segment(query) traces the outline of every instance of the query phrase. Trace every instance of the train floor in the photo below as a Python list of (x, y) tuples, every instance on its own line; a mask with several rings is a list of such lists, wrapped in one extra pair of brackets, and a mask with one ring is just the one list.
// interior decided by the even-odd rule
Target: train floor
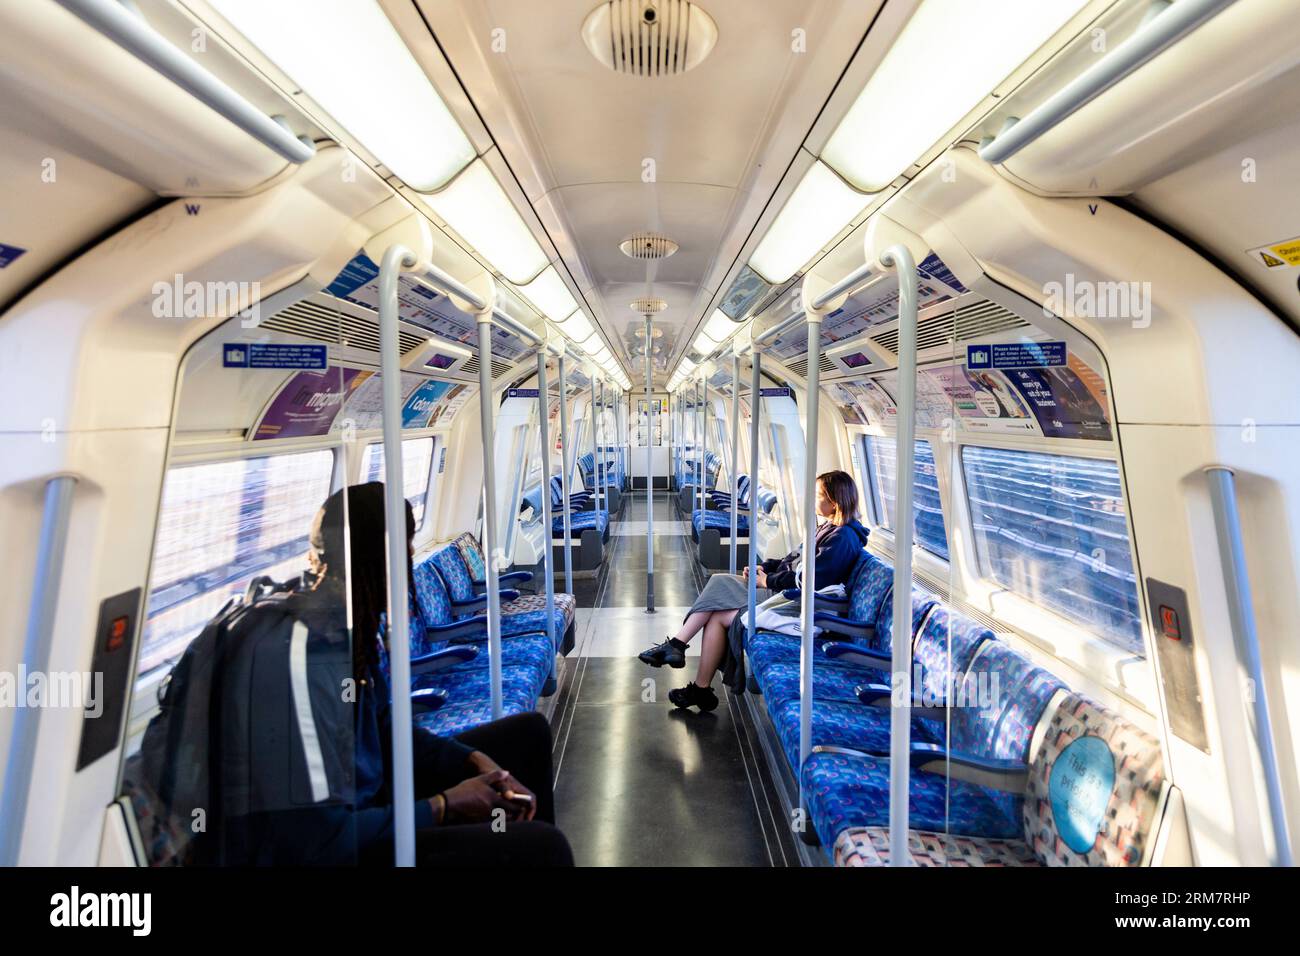
[(636, 659), (641, 650), (676, 630), (708, 575), (692, 557), (688, 524), (680, 521), (667, 492), (657, 492), (654, 499), (655, 613), (646, 612), (647, 521), (644, 491), (632, 494), (612, 523), (607, 559), (597, 577), (573, 582), (579, 601), (576, 647), (563, 661), (552, 716), (557, 815), (580, 865), (708, 865), (743, 866), (796, 865), (798, 858), (771, 776), (760, 752), (756, 728), (742, 699), (723, 688), (720, 675), (712, 683), (722, 703), (712, 714), (676, 710), (667, 698), (668, 691), (694, 678), (697, 649), (693, 644), (685, 669), (651, 669)]

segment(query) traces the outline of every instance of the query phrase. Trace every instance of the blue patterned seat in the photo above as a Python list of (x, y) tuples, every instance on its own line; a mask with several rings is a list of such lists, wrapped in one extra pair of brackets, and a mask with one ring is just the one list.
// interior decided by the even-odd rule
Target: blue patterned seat
[[(965, 653), (976, 634), (945, 607), (937, 608), (926, 625), (936, 637), (952, 628), (953, 673), (960, 674), (947, 715), (950, 752), (986, 760), (1027, 761), (1035, 727), (1053, 696), (1063, 688), (1060, 681), (1002, 642), (987, 639), (979, 642), (964, 664), (958, 662), (959, 651)], [(803, 768), (802, 778), (811, 818), (824, 846), (830, 848), (841, 831), (849, 827), (883, 826), (888, 824), (888, 758), (871, 754), (813, 753)], [(1020, 832), (1023, 796), (946, 777), (946, 773), (914, 769), (910, 777), (912, 828), (1001, 839), (1015, 837)], [(928, 653), (933, 661), (946, 654), (947, 641), (933, 641), (932, 651), (918, 641), (918, 664)], [(943, 737), (914, 736), (913, 742), (943, 744)], [(930, 693), (935, 689), (923, 666), (922, 689)], [(885, 712), (885, 748), (875, 747), (877, 753), (888, 752), (888, 716)], [(873, 748), (840, 744), (861, 752)]]
[[(912, 863), (923, 866), (1140, 866), (1153, 862), (1155, 830), (1172, 787), (1165, 778), (1158, 741), (1087, 697), (1058, 688), (1038, 719), (1041, 731), (1032, 735), (1041, 741), (1033, 754), (1026, 754), (1027, 770), (1018, 831), (995, 837), (983, 832), (1003, 808), (992, 809), (966, 784), (952, 786), (949, 803), (955, 814), (948, 828), (933, 826), (936, 815), (910, 821), (907, 849)], [(841, 828), (831, 851), (836, 865), (877, 866), (888, 864), (892, 846), (886, 826), (867, 824)], [(835, 779), (837, 769), (828, 761), (816, 769), (830, 797), (821, 804), (836, 815), (862, 816), (855, 805), (843, 802), (848, 790)], [(840, 772), (859, 772), (860, 766), (844, 766)], [(959, 836), (964, 830), (977, 831), (977, 836)]]
[[(725, 532), (729, 535), (731, 523), (731, 510), (702, 510), (696, 509), (692, 514), (692, 528), (696, 538), (705, 528), (715, 528)], [(749, 528), (748, 514), (739, 514), (736, 519), (738, 533), (747, 535)]]
[[(956, 698), (970, 664), (986, 643), (995, 641), (991, 631), (941, 605), (932, 607), (913, 646), (914, 678), (918, 704), (941, 709)], [(847, 700), (814, 700), (812, 711), (812, 746), (850, 747), (868, 753), (887, 753), (889, 746), (890, 709), (886, 697), (882, 706), (868, 705), (853, 695)], [(793, 682), (788, 676), (780, 686), (773, 683), (772, 668), (764, 678), (765, 701), (792, 768), (799, 766), (800, 701), (797, 664), (784, 666), (793, 669)], [(888, 684), (888, 674), (862, 666), (835, 668), (829, 659), (820, 667), (814, 662), (813, 682), (816, 695), (819, 680), (838, 672), (837, 686), (843, 691), (854, 677), (858, 684)], [(913, 720), (913, 741), (933, 743), (942, 740), (943, 721), (919, 716)]]
[[(579, 536), (583, 530), (595, 528), (604, 537), (608, 531), (609, 521), (609, 515), (606, 509), (585, 511), (570, 513), (570, 528), (572, 536)], [(553, 537), (564, 539), (564, 523), (562, 515), (553, 519), (552, 527)]]
[[(458, 620), (484, 613), (484, 604), (472, 580), (461, 550), (452, 544), (430, 555), (427, 561), (432, 561), (446, 586), (453, 605), (454, 618)], [(517, 595), (501, 602), (502, 636), (509, 636), (547, 631), (545, 608), (545, 594), (519, 594), (515, 591), (503, 591), (502, 594)], [(576, 612), (576, 600), (572, 594), (555, 593), (554, 638), (559, 643), (573, 626)], [(459, 609), (455, 608), (456, 603), (464, 606)]]

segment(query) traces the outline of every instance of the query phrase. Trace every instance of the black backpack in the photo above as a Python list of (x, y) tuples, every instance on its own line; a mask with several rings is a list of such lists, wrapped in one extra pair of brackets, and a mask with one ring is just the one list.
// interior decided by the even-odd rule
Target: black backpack
[[(147, 725), (139, 752), (127, 761), (123, 788), (132, 799), (149, 863), (156, 866), (223, 863), (221, 839), (225, 829), (227, 787), (222, 784), (224, 751), (222, 735), (229, 721), (223, 707), (233, 662), (263, 635), (283, 630), (282, 625), (294, 617), (289, 599), (297, 583), (279, 584), (264, 576), (252, 580), (244, 596), (233, 598), (188, 646), (159, 691), (159, 711)], [(256, 608), (256, 627), (246, 627)]]

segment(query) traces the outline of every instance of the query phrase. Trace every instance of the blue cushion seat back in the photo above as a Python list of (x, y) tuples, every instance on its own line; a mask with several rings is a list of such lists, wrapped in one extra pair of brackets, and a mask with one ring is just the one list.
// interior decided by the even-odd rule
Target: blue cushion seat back
[[(877, 650), (890, 651), (892, 646), (893, 610), (893, 595), (891, 587), (888, 599), (883, 601), (875, 626)], [(912, 635), (916, 635), (925, 617), (938, 602), (935, 598), (913, 586), (912, 591)]]
[(756, 495), (758, 510), (764, 514), (770, 514), (776, 505), (777, 497), (775, 493), (769, 489), (760, 487)]
[(426, 623), (431, 626), (445, 625), (453, 622), (450, 597), (439, 573), (431, 558), (427, 558), (413, 566), (413, 587), (421, 615)]
[(1025, 656), (1003, 642), (995, 641), (981, 648), (963, 677), (951, 721), (951, 743), (953, 750), (985, 758), (1027, 760), (1034, 730), (1051, 698), (1063, 685), (1058, 678), (1034, 664)]
[(476, 539), (469, 532), (464, 532), (453, 539), (452, 543), (460, 552), (472, 579), (476, 581), (484, 581), (486, 577), (486, 567), (483, 553)]
[(451, 545), (433, 553), (430, 559), (440, 573), (453, 601), (461, 602), (473, 599), (475, 594), (469, 571), (459, 550)]
[[(594, 528), (604, 533), (609, 523), (608, 511), (602, 510), (583, 511), (570, 513), (570, 528), (575, 536), (579, 536), (582, 530)], [(564, 523), (564, 515), (554, 517), (552, 527), (553, 535), (563, 537)]]
[(914, 672), (919, 668), (920, 678), (916, 691), (922, 694), (924, 704), (928, 706), (941, 706), (953, 699), (972, 660), (982, 644), (995, 639), (992, 631), (975, 621), (940, 604), (935, 606), (926, 618), (913, 649)]
[(873, 626), (880, 614), (882, 603), (892, 591), (893, 568), (871, 553), (864, 553), (851, 575), (848, 588), (849, 606), (846, 616), (854, 621)]
[(535, 517), (539, 517), (543, 514), (542, 501), (542, 496), (540, 487), (533, 487), (524, 492), (521, 499), (521, 511), (525, 505), (531, 508)]

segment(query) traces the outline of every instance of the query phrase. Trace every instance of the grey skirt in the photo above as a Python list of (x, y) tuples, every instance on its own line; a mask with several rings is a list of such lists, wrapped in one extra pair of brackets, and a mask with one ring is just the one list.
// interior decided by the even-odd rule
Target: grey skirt
[[(748, 585), (742, 576), (725, 573), (713, 573), (688, 612), (687, 616), (699, 612), (734, 610), (748, 607)], [(756, 600), (760, 604), (774, 594), (771, 590), (761, 587), (756, 589)]]

